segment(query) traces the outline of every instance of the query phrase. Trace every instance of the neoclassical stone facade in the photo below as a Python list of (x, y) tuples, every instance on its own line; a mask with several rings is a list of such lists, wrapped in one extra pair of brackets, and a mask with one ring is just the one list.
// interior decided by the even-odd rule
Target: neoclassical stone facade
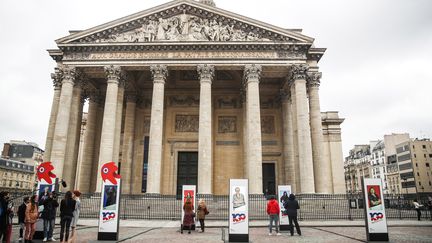
[[(113, 161), (119, 164), (123, 193), (177, 194), (182, 184), (196, 184), (200, 194), (228, 195), (229, 178), (249, 178), (250, 192), (255, 194), (274, 193), (277, 185), (290, 184), (297, 193), (345, 193), (340, 127), (342, 121), (335, 112), (322, 113), (320, 109), (319, 89), (321, 76), (318, 63), (326, 49), (313, 47), (313, 39), (302, 34), (297, 30), (287, 30), (217, 8), (212, 1), (177, 0), (83, 31), (76, 31), (56, 41), (58, 49), (48, 51), (58, 65), (52, 76), (54, 83), (54, 95), (47, 137), (45, 160), (54, 162), (56, 174), (84, 192), (100, 191), (101, 181), (97, 173), (102, 163)], [(85, 133), (81, 135), (80, 130), (83, 107), (87, 101), (88, 107)], [(80, 148), (81, 136), (85, 139)]]

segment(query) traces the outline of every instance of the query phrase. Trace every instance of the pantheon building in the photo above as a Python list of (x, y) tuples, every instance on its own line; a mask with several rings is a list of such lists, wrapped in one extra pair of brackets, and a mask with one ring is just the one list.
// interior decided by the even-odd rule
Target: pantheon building
[[(229, 179), (248, 178), (250, 194), (274, 194), (278, 185), (292, 185), (294, 193), (345, 193), (340, 124), (344, 121), (334, 112), (321, 112), (319, 93), (321, 74), (318, 64), (326, 49), (314, 47), (314, 38), (303, 35), (299, 29), (288, 29), (275, 26), (218, 8), (213, 1), (176, 0), (82, 31), (71, 31), (68, 36), (56, 40), (57, 49), (47, 50), (58, 65), (53, 74), (54, 94), (46, 144), (45, 161), (51, 161), (55, 167), (55, 173), (73, 187), (85, 192), (97, 192), (101, 190), (101, 179), (98, 172), (103, 163), (113, 161), (117, 163), (122, 177), (122, 194), (153, 194), (174, 195), (180, 193), (182, 184), (197, 185), (198, 194), (228, 195)], [(85, 130), (81, 131), (84, 106), (86, 111)]]

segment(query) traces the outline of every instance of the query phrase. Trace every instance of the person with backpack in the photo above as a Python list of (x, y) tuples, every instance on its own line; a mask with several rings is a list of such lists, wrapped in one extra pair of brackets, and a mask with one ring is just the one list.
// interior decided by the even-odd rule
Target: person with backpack
[(17, 211), (18, 217), (18, 223), (20, 227), (19, 234), (19, 241), (21, 241), (23, 240), (23, 236), (25, 228), (25, 213), (28, 202), (29, 204), (30, 198), (28, 197), (24, 197), (23, 202), (18, 208), (18, 213)]
[(293, 236), (294, 232), (294, 228), (293, 223), (294, 223), (298, 235), (301, 235), (301, 232), (300, 227), (298, 223), (297, 216), (297, 210), (301, 208), (300, 207), (298, 202), (296, 199), (294, 194), (290, 194), (288, 201), (285, 202), (284, 207), (286, 209), (289, 220), (290, 232), (291, 236)]
[(59, 205), (56, 197), (55, 199), (53, 193), (49, 192), (47, 197), (43, 202), (43, 204), (42, 204), (44, 208), (41, 214), (41, 218), (43, 219), (44, 237), (43, 242), (50, 241), (56, 241), (53, 237), (53, 233), (55, 225), (56, 210)]
[(61, 202), (60, 205), (60, 216), (61, 220), (60, 225), (61, 225), (60, 236), (60, 240), (62, 243), (64, 242), (68, 242), (71, 223), (73, 217), (73, 213), (75, 209), (76, 205), (76, 201), (72, 198), (72, 191), (67, 191), (64, 198)]
[(273, 222), (274, 222), (276, 231), (276, 233), (278, 236), (282, 234), (279, 233), (279, 216), (280, 208), (278, 203), (274, 196), (270, 196), (270, 199), (268, 203), (267, 204), (267, 213), (269, 216), (269, 235), (272, 235)]

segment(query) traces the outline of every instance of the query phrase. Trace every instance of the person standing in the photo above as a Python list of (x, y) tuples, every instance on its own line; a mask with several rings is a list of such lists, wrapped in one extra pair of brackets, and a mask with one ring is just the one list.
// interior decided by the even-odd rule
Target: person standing
[(274, 222), (277, 235), (281, 235), (279, 232), (279, 216), (280, 208), (278, 203), (274, 196), (270, 196), (270, 199), (268, 203), (267, 204), (267, 213), (269, 216), (269, 235), (272, 235), (273, 222)]
[(290, 233), (292, 237), (294, 233), (294, 228), (293, 223), (295, 224), (296, 230), (298, 235), (301, 235), (301, 232), (300, 227), (298, 223), (297, 216), (297, 210), (300, 209), (299, 203), (298, 202), (295, 198), (295, 196), (294, 194), (290, 194), (290, 195), (287, 202), (284, 204), (284, 208), (286, 209), (288, 216), (289, 219)]
[(25, 213), (27, 205), (29, 202), (30, 198), (28, 197), (24, 197), (23, 202), (18, 208), (18, 223), (20, 227), (19, 234), (19, 241), (21, 241), (23, 240), (23, 236), (25, 227)]
[(69, 238), (69, 232), (74, 210), (75, 210), (76, 204), (75, 200), (72, 197), (72, 193), (71, 191), (67, 191), (65, 195), (65, 198), (61, 201), (60, 206), (60, 216), (61, 220), (60, 225), (61, 225), (60, 236), (60, 241), (63, 243), (63, 242), (67, 242)]
[(44, 210), (42, 211), (41, 218), (43, 219), (44, 233), (44, 237), (43, 242), (46, 242), (47, 240), (52, 241), (56, 241), (53, 237), (53, 233), (55, 225), (56, 210), (59, 205), (55, 196), (55, 199), (53, 193), (49, 192), (46, 199), (43, 202)]
[(417, 216), (419, 222), (421, 219), (421, 207), (423, 207), (423, 205), (418, 203), (418, 200), (416, 199), (414, 199), (413, 204), (415, 208), (416, 212), (417, 210)]
[(432, 220), (432, 197), (430, 196), (428, 196), (428, 206), (430, 214), (430, 220)]
[(76, 228), (80, 213), (81, 204), (80, 201), (81, 192), (77, 190), (73, 191), (73, 198), (76, 202), (75, 210), (73, 212), (73, 216), (71, 224), (72, 231), (71, 233), (71, 237), (69, 238), (73, 239), (76, 238)]
[(183, 223), (181, 227), (181, 234), (183, 234), (183, 227), (187, 227), (188, 229), (188, 234), (191, 234), (191, 230), (192, 226), (194, 223), (194, 211), (193, 213), (194, 208), (192, 204), (191, 199), (187, 199), (184, 206), (183, 207), (184, 212)]
[(197, 213), (201, 228), (201, 232), (202, 234), (205, 230), (205, 218), (209, 213), (209, 212), (205, 203), (204, 199), (200, 199), (199, 202), (197, 210)]
[(25, 214), (25, 225), (25, 242), (30, 243), (32, 242), (35, 231), (35, 224), (37, 220), (39, 215), (38, 208), (36, 201), (36, 195), (34, 195), (30, 198), (30, 202), (27, 204)]
[(6, 241), (7, 235), (7, 224), (8, 218), (7, 213), (8, 207), (7, 198), (8, 192), (0, 192), (0, 239), (3, 239), (1, 240)]
[(7, 204), (7, 226), (6, 239), (6, 243), (10, 243), (11, 242), (12, 232), (12, 228), (14, 212), (14, 207), (13, 202), (9, 197), (9, 193), (6, 198)]

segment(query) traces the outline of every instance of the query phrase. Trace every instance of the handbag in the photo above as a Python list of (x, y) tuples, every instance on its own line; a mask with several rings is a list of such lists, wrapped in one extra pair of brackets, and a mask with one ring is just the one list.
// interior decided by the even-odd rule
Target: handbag
[(205, 211), (205, 215), (209, 215), (209, 212), (206, 207)]

